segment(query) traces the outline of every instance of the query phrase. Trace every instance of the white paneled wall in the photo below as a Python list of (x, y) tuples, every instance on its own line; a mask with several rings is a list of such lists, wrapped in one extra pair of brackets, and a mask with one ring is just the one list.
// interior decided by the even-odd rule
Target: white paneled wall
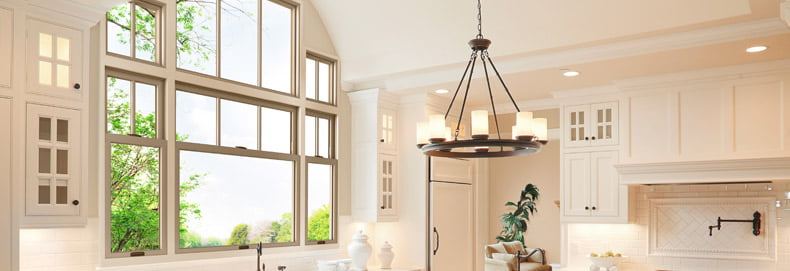
[(20, 234), (20, 271), (49, 271), (53, 270), (64, 271), (83, 271), (94, 270), (98, 260), (98, 218), (90, 218), (86, 227), (76, 228), (21, 229)]
[[(699, 185), (679, 185), (641, 186), (635, 196), (636, 205), (635, 212), (636, 224), (568, 224), (567, 229), (566, 247), (568, 255), (567, 266), (585, 271), (590, 262), (586, 255), (592, 252), (600, 253), (609, 250), (622, 253), (629, 257), (619, 267), (621, 271), (674, 270), (693, 271), (719, 271), (752, 270), (769, 271), (790, 270), (790, 214), (788, 202), (782, 200), (783, 206), (776, 209), (777, 223), (776, 227), (777, 253), (776, 261), (730, 260), (648, 256), (649, 212), (649, 199), (709, 197), (737, 197), (741, 198), (764, 197), (772, 197), (784, 200), (784, 192), (790, 191), (790, 183), (769, 184), (773, 191), (767, 191), (767, 184)], [(697, 225), (704, 228), (709, 225)]]

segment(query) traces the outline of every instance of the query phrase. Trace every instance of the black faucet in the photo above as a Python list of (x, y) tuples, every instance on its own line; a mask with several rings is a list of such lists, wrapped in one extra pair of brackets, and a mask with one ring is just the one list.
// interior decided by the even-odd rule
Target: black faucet
[(265, 263), (263, 264), (261, 264), (262, 249), (262, 242), (259, 242), (256, 249), (257, 251), (257, 271), (265, 271)]

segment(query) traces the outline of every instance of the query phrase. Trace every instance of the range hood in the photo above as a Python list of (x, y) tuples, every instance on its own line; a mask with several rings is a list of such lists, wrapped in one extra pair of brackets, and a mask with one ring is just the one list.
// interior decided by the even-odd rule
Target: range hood
[(678, 162), (640, 163), (614, 165), (620, 176), (621, 184), (682, 184), (705, 183), (740, 182), (750, 182), (786, 180), (790, 180), (790, 157), (778, 157), (774, 158), (735, 159), (725, 160), (686, 161)]

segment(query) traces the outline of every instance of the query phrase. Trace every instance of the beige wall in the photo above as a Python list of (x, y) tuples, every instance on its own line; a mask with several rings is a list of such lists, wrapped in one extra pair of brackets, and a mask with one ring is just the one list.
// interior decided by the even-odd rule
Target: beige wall
[[(537, 154), (508, 158), (489, 159), (489, 239), (491, 243), (496, 242), (495, 238), (501, 229), (500, 216), (508, 210), (504, 205), (509, 201), (517, 201), (521, 190), (529, 183), (537, 185), (540, 190), (540, 197), (537, 202), (538, 212), (531, 218), (525, 240), (527, 247), (539, 247), (547, 250), (547, 260), (551, 263), (560, 263), (560, 232), (559, 209), (554, 201), (560, 199), (560, 148), (558, 140), (554, 140)], [(549, 129), (559, 127), (559, 110), (535, 111), (535, 117), (549, 117)], [(500, 117), (500, 127), (503, 127), (503, 133), (509, 133), (511, 127), (515, 121), (514, 114), (508, 114)]]

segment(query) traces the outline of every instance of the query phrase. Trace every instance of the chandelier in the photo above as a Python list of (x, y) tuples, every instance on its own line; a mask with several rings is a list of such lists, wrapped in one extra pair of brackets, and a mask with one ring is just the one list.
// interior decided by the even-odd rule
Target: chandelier
[[(484, 158), (517, 156), (535, 153), (540, 151), (541, 147), (547, 144), (547, 118), (533, 118), (533, 112), (521, 112), (512, 95), (490, 57), (488, 51), (491, 41), (482, 36), (481, 2), (477, 0), (477, 36), (467, 43), (472, 48), (472, 53), (450, 103), (444, 115), (438, 114), (430, 115), (428, 122), (418, 123), (417, 132), (418, 147), (425, 154), (429, 156), (463, 158)], [(496, 131), (496, 138), (489, 138), (489, 115), (487, 110), (475, 110), (470, 112), (472, 129), (470, 138), (464, 138), (461, 134), (462, 129), (461, 120), (463, 119), (472, 78), (479, 57), (484, 73)], [(511, 127), (512, 138), (502, 139), (489, 76), (489, 65), (512, 103), (516, 110), (516, 125)], [(452, 127), (448, 126), (446, 122), (463, 85), (466, 80), (463, 98), (458, 116), (459, 121)]]

